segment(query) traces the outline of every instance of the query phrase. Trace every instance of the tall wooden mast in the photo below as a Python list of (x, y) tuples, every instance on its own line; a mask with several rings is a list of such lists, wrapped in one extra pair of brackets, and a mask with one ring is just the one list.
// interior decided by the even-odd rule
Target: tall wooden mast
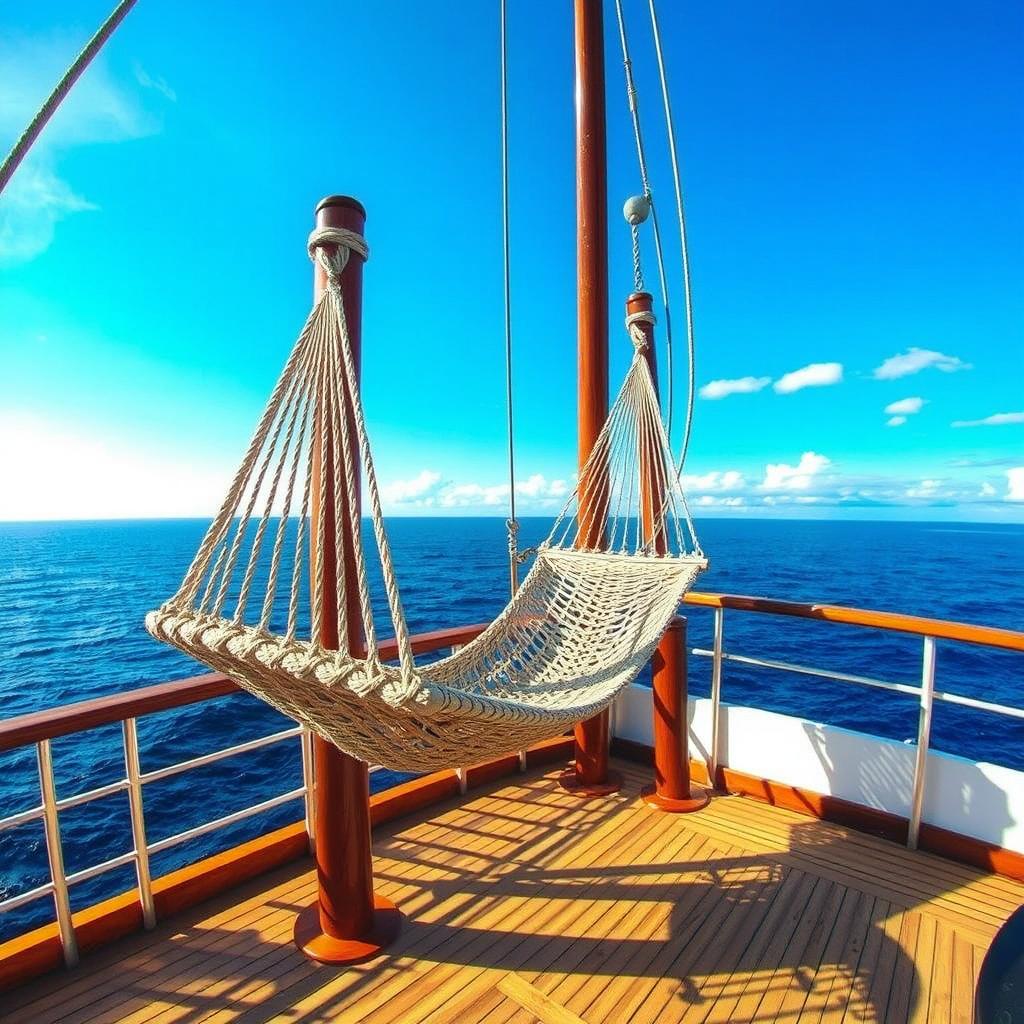
[[(581, 472), (608, 415), (608, 274), (605, 80), (602, 0), (575, 0), (575, 62), (577, 197), (578, 349), (578, 464)], [(566, 788), (584, 795), (599, 795), (617, 790), (622, 781), (608, 770), (609, 716), (607, 711), (577, 726), (575, 766), (561, 779)], [(606, 468), (581, 478), (579, 497), (580, 542), (589, 548), (603, 545), (606, 496)]]

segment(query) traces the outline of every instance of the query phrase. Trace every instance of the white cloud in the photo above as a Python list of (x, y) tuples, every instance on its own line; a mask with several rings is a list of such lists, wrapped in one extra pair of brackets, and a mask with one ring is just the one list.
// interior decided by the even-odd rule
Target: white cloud
[(1008, 484), (1008, 490), (1006, 496), (1006, 500), (1015, 501), (1024, 501), (1024, 466), (1009, 469), (1005, 473)]
[(178, 459), (131, 447), (123, 441), (85, 435), (81, 430), (65, 427), (26, 414), (5, 414), (0, 417), (0, 520), (94, 519), (209, 516), (218, 508), (230, 483), (233, 466), (204, 464), (193, 458)]
[(782, 394), (789, 394), (808, 387), (826, 386), (836, 384), (842, 380), (843, 372), (843, 366), (839, 363), (813, 363), (784, 375), (773, 385), (775, 392)]
[(721, 379), (711, 381), (700, 388), (699, 393), (701, 398), (713, 400), (721, 399), (733, 394), (753, 393), (761, 390), (771, 383), (771, 377), (759, 377), (748, 376), (736, 379)]
[(889, 427), (897, 427), (903, 425), (907, 422), (907, 417), (902, 415), (896, 415), (898, 416), (893, 416), (887, 421), (886, 425)]
[(971, 365), (954, 356), (946, 355), (940, 352), (910, 346), (907, 352), (890, 357), (872, 372), (875, 379), (895, 379), (917, 373), (930, 367), (946, 372), (971, 369)]
[(918, 413), (925, 403), (925, 400), (919, 397), (911, 397), (902, 400), (894, 401), (885, 407), (884, 412), (890, 415), (899, 415), (904, 416)]
[(713, 471), (699, 475), (682, 474), (681, 483), (685, 491), (692, 493), (706, 491), (733, 491), (745, 488), (746, 480), (740, 472), (733, 470), (727, 471)]
[[(516, 482), (516, 494), (529, 498), (554, 498), (566, 496), (569, 488), (565, 480), (559, 479), (548, 482), (542, 474), (533, 474), (525, 481)], [(509, 488), (504, 487), (506, 495)]]
[(1024, 412), (1013, 412), (1009, 413), (997, 413), (981, 419), (965, 421), (955, 421), (950, 425), (955, 428), (964, 428), (984, 426), (992, 426), (1024, 423)]
[(828, 458), (812, 451), (808, 451), (803, 453), (796, 467), (784, 463), (768, 464), (765, 469), (765, 476), (759, 489), (770, 491), (782, 491), (805, 490), (809, 488), (816, 477), (832, 463)]
[(939, 479), (924, 479), (917, 484), (906, 489), (905, 493), (908, 498), (933, 498), (944, 482)]
[[(159, 130), (159, 122), (148, 114), (133, 95), (114, 80), (101, 55), (80, 79), (37, 140), (0, 199), (0, 263), (24, 262), (38, 256), (52, 243), (56, 224), (69, 215), (98, 208), (58, 174), (59, 157), (72, 147), (141, 138)], [(62, 37), (29, 38), (8, 36), (0, 38), (0, 81), (4, 82), (0, 99), (0, 138), (15, 139), (21, 134), (73, 54), (80, 49), (81, 41)]]
[(979, 496), (984, 498), (993, 497), (998, 493), (995, 488), (990, 482), (984, 481), (979, 492)]
[(441, 474), (424, 469), (417, 476), (409, 480), (396, 480), (382, 487), (381, 494), (384, 501), (395, 503), (420, 501), (432, 495), (437, 489), (441, 481)]
[(719, 496), (705, 494), (703, 495), (698, 495), (694, 500), (693, 504), (698, 507), (705, 508), (742, 508), (746, 507), (746, 500), (740, 496), (723, 497)]
[(452, 484), (445, 487), (439, 497), (438, 502), (441, 507), (448, 508), (461, 508), (477, 506), (492, 507), (506, 504), (508, 500), (509, 489), (507, 484), (484, 486), (477, 483), (468, 483), (464, 484)]
[[(476, 482), (455, 482), (445, 479), (440, 472), (425, 469), (412, 478), (392, 481), (382, 486), (381, 493), (385, 503), (392, 506), (415, 508), (461, 509), (477, 507), (490, 509), (506, 506), (510, 497), (508, 483), (486, 485)], [(558, 510), (570, 492), (570, 484), (563, 478), (549, 480), (542, 474), (534, 474), (516, 483), (516, 497), (522, 499), (525, 509), (542, 510)]]

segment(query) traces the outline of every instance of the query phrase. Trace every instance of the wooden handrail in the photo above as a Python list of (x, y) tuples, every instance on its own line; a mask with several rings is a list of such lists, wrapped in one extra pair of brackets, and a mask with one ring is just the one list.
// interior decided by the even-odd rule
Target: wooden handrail
[[(0, 752), (160, 711), (167, 710), (230, 694), (240, 689), (234, 681), (222, 674), (210, 673), (60, 706), (0, 721)], [(484, 631), (486, 624), (475, 624), (417, 634), (412, 639), (414, 653), (422, 654), (469, 642)], [(378, 650), (383, 661), (397, 658), (397, 646), (392, 638), (379, 644)]]
[[(0, 752), (25, 745), (229, 694), (238, 690), (237, 684), (221, 674), (207, 674), (74, 703), (0, 721)], [(692, 592), (683, 598), (686, 605), (729, 609), (853, 625), (981, 645), (1024, 653), (1024, 632), (895, 613), (823, 604), (811, 604), (740, 595)], [(412, 638), (414, 654), (423, 654), (471, 641), (486, 629), (486, 623), (420, 633)], [(384, 641), (377, 647), (383, 660), (392, 660), (398, 656), (394, 639)]]
[(895, 613), (822, 604), (810, 604), (739, 595), (696, 592), (691, 592), (684, 597), (684, 604), (771, 614), (869, 627), (915, 635), (954, 640), (1020, 652), (1024, 652), (1024, 632)]

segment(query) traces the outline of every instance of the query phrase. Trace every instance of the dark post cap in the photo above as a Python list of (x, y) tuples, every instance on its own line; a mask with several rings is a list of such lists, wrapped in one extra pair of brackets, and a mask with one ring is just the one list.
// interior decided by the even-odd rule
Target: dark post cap
[(352, 197), (343, 195), (331, 195), (320, 200), (315, 209), (315, 214), (328, 207), (346, 207), (358, 211), (364, 218), (367, 214), (363, 206), (359, 201)]

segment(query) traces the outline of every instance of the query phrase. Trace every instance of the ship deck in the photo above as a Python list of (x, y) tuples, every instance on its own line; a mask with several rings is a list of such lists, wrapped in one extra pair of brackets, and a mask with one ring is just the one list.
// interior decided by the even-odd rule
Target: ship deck
[(619, 761), (627, 786), (614, 797), (583, 803), (559, 790), (553, 769), (532, 771), (424, 810), (375, 831), (374, 846), (377, 889), (399, 903), (407, 915), (401, 936), (384, 957), (348, 970), (311, 964), (296, 952), (291, 937), (295, 912), (314, 898), (315, 879), (308, 860), (279, 870), (89, 956), (71, 973), (53, 974), (0, 998), (9, 1019), (43, 1021), (361, 1021), (398, 1024), (542, 1021), (551, 1024), (693, 1021), (971, 1021), (974, 984), (985, 951), (1002, 921), (1024, 900), (1024, 885), (743, 797), (719, 797), (697, 815), (655, 813), (636, 798), (650, 771)]

